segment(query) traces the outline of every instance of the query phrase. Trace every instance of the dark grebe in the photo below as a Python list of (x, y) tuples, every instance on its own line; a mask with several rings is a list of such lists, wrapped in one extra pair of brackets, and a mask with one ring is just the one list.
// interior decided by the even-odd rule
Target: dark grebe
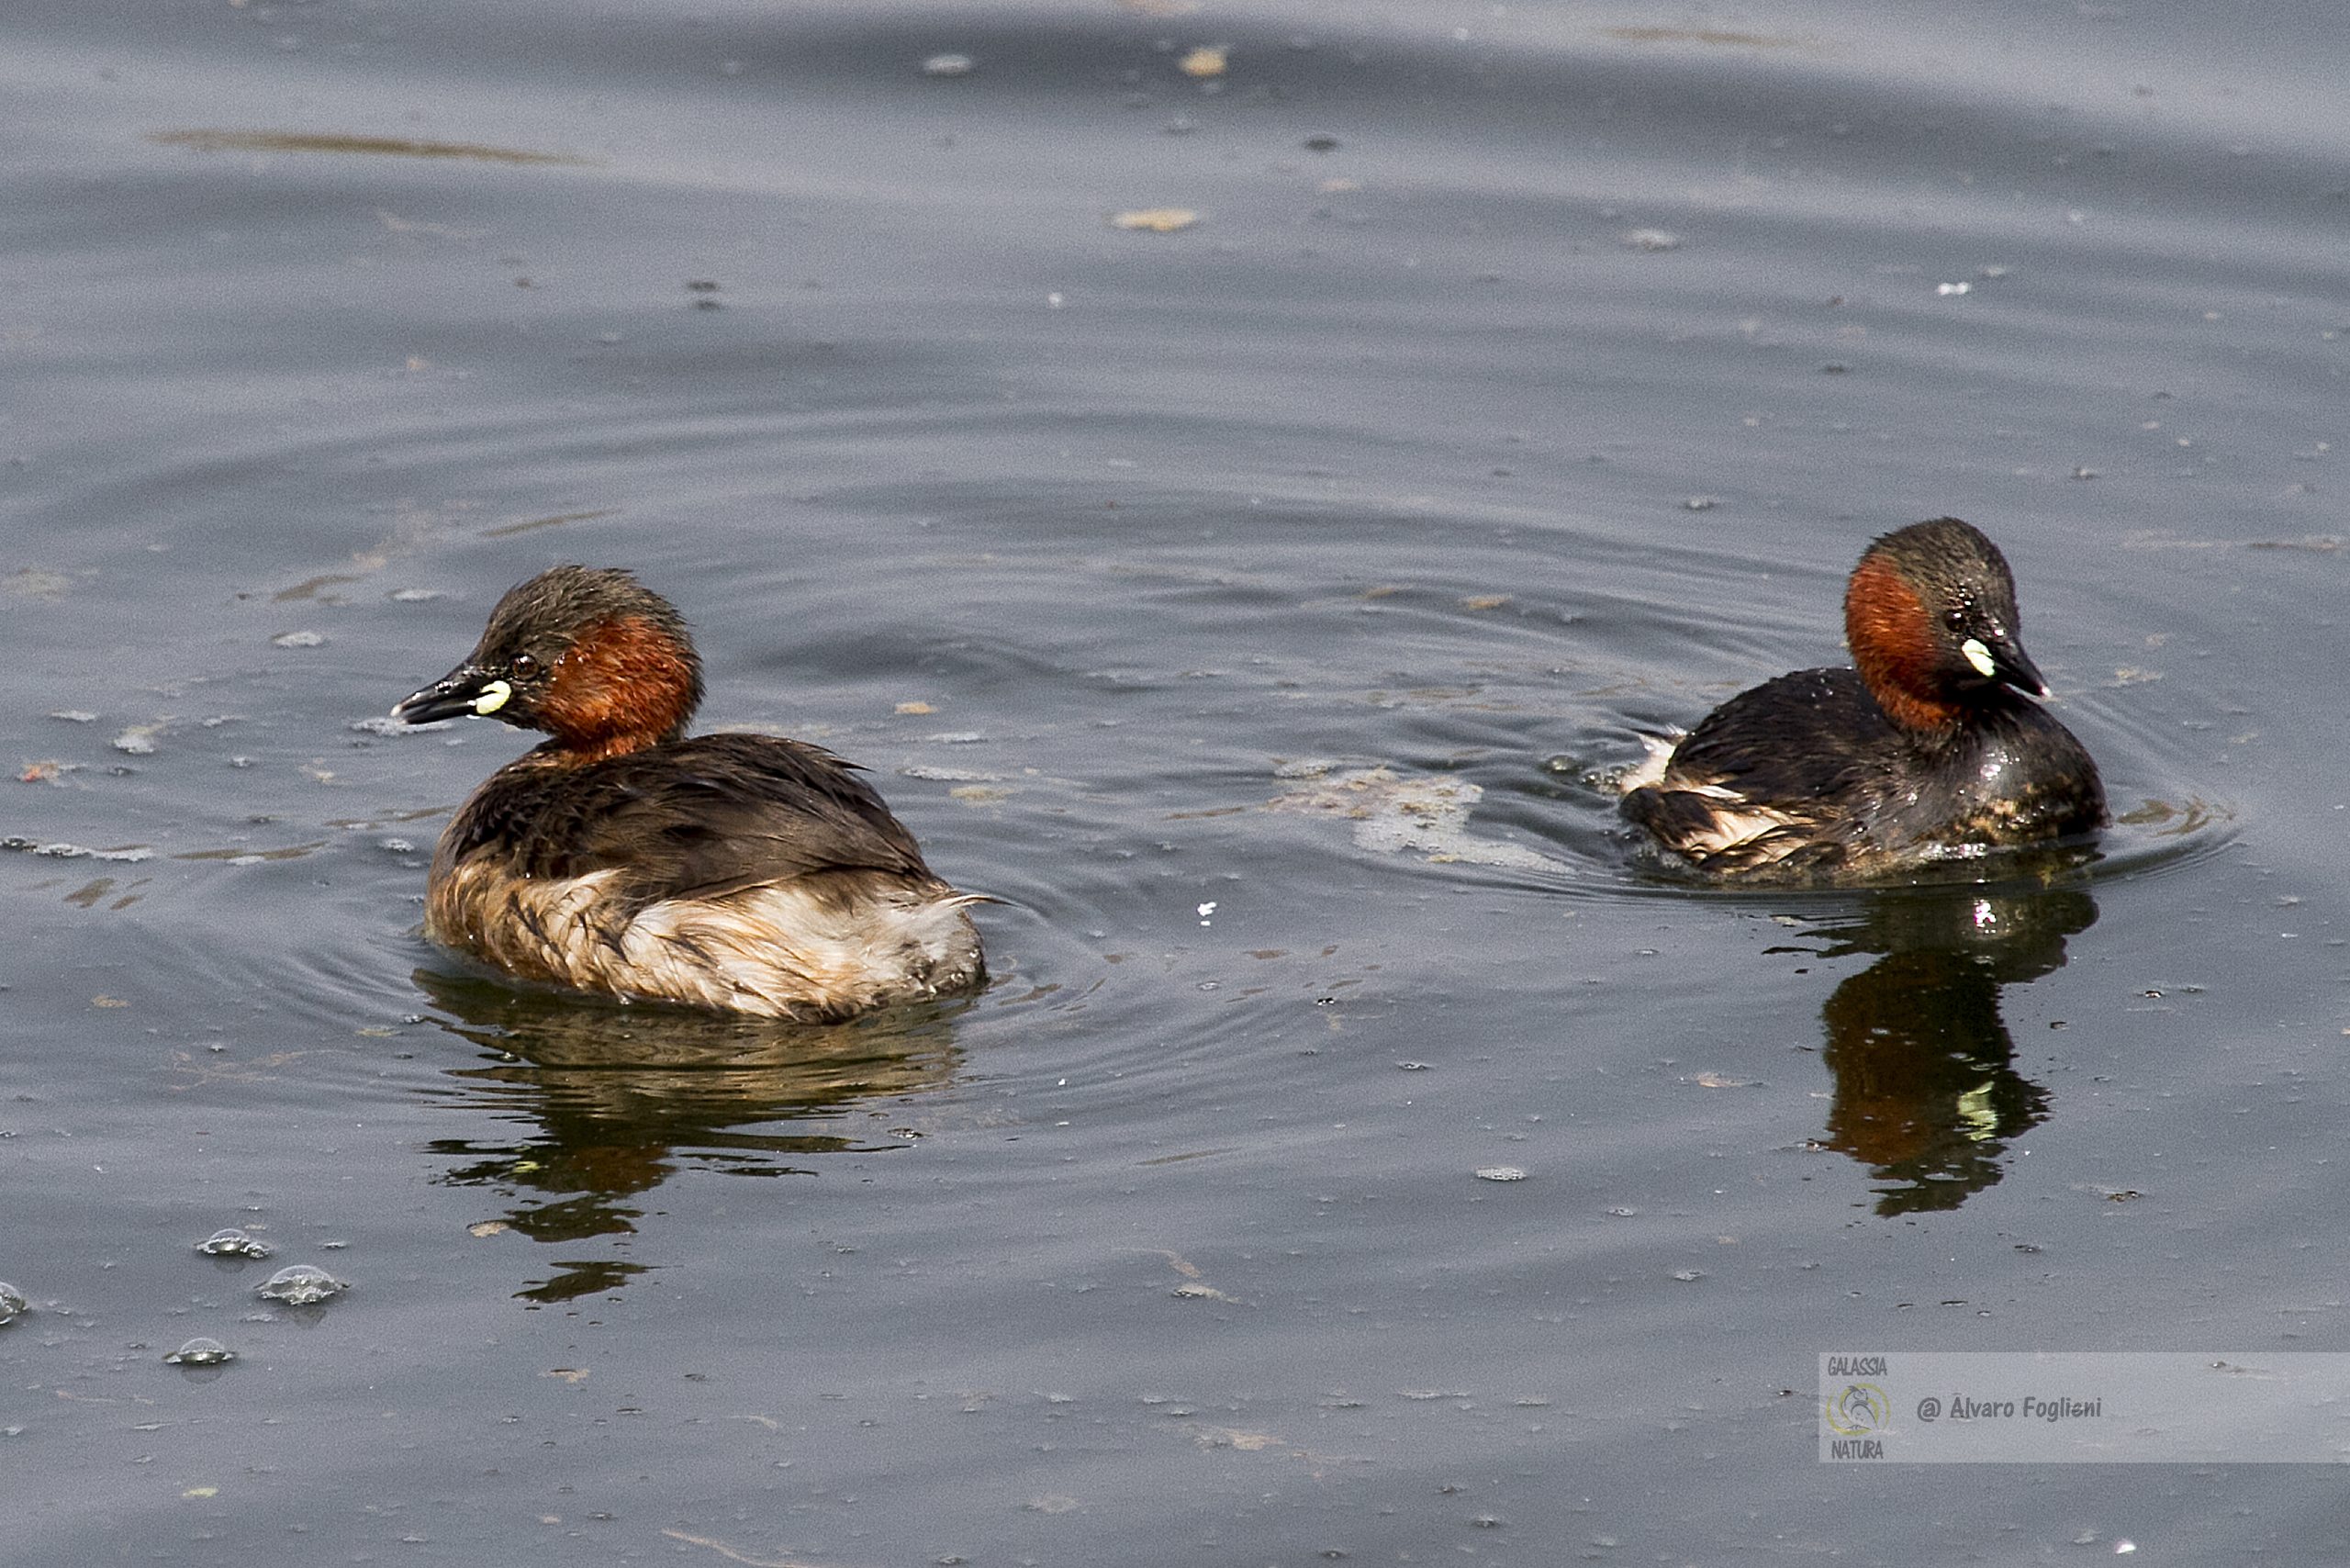
[(1946, 517), (1897, 530), (1873, 542), (1852, 575), (1845, 598), (1846, 637), (1856, 667), (1811, 669), (1785, 675), (1736, 696), (1707, 716), (1654, 768), (1627, 779), (1622, 812), (1668, 849), (1709, 875), (1746, 881), (1854, 881), (1897, 874), (1937, 862), (2091, 834), (2107, 821), (2098, 770), (2075, 736), (2029, 698), (2047, 696), (2044, 681), (2020, 644), (2013, 577), (1998, 549), (1973, 525)]

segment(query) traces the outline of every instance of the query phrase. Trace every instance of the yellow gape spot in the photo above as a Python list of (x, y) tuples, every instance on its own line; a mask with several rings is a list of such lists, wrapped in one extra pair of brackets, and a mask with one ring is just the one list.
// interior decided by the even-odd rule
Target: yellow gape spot
[[(1997, 670), (1997, 664), (1988, 647), (1980, 639), (1969, 638), (1963, 643), (1961, 651), (1972, 666), (1985, 678), (1994, 678)], [(491, 711), (486, 708), (481, 711), (486, 712)]]
[(481, 694), (474, 702), (474, 710), (476, 714), (484, 716), (494, 714), (506, 704), (512, 695), (511, 685), (504, 680), (492, 680), (487, 684)]

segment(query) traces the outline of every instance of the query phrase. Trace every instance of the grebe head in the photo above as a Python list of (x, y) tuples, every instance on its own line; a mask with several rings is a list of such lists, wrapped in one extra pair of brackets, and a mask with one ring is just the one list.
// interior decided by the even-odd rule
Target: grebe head
[(414, 724), (467, 714), (492, 716), (514, 726), (548, 732), (567, 750), (592, 756), (612, 756), (681, 736), (703, 693), (699, 662), (683, 622), (672, 606), (625, 571), (560, 565), (509, 589), (494, 610), (481, 639), (464, 661), (442, 679), (403, 700), (391, 716)]
[(2009, 693), (2047, 697), (2046, 684), (2018, 640), (2020, 619), (2011, 571), (1998, 547), (1973, 525), (1947, 517), (1896, 530), (1872, 542), (1851, 577), (1845, 600), (1846, 635), (1855, 666), (1881, 708), (1897, 723), (1915, 730), (1942, 731), (1957, 723), (1968, 707), (2014, 700)]

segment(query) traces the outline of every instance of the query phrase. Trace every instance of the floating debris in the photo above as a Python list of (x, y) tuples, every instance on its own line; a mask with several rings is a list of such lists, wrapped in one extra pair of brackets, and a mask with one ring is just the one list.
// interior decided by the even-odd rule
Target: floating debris
[(936, 78), (953, 78), (970, 74), (976, 68), (977, 62), (969, 55), (953, 52), (943, 52), (927, 58), (922, 62), (921, 71), (926, 76)]
[(1166, 207), (1121, 211), (1108, 219), (1112, 226), (1122, 230), (1163, 233), (1178, 232), (1194, 226), (1200, 219), (1200, 215), (1192, 209)]
[[(1311, 782), (1266, 802), (1267, 810), (1338, 815), (1348, 820), (1357, 845), (1382, 853), (1419, 852), (1432, 862), (1523, 868), (1556, 868), (1557, 862), (1535, 850), (1472, 834), (1467, 826), (1469, 812), (1483, 792), (1481, 787), (1456, 775), (1434, 774), (1404, 778), (1384, 765), (1304, 777)], [(1300, 777), (1285, 768), (1278, 777)]]
[(347, 728), (353, 733), (376, 736), (394, 737), (448, 730), (459, 724), (459, 719), (443, 719), (419, 723), (392, 719), (386, 715), (374, 715), (351, 722)]
[(1004, 776), (997, 773), (919, 764), (904, 767), (898, 771), (901, 777), (932, 781), (985, 783), (1002, 782)]
[(1229, 45), (1197, 46), (1184, 55), (1178, 63), (1179, 69), (1192, 78), (1203, 80), (1223, 75), (1229, 65)]
[(1940, 297), (1948, 297), (1962, 296), (1971, 293), (1973, 286), (1969, 281), (1941, 283), (1936, 286), (1936, 294)]
[(292, 1305), (308, 1305), (326, 1301), (348, 1290), (351, 1286), (314, 1265), (294, 1264), (280, 1270), (257, 1288), (257, 1294), (264, 1298), (280, 1301)]
[(57, 598), (71, 587), (71, 579), (62, 574), (27, 566), (6, 578), (0, 578), (0, 587), (23, 596), (48, 599)]
[(95, 849), (64, 842), (43, 843), (20, 837), (0, 837), (0, 848), (55, 858), (94, 858), (118, 863), (135, 863), (153, 857), (155, 852), (151, 847), (141, 846), (122, 846), (111, 849)]
[(28, 1300), (22, 1292), (6, 1282), (0, 1282), (0, 1327), (14, 1321), (28, 1310)]
[(74, 710), (51, 711), (47, 716), (52, 719), (84, 724), (94, 722), (100, 716), (95, 712)]
[(181, 146), (200, 152), (231, 151), (366, 154), (474, 161), (517, 164), (584, 165), (593, 161), (583, 158), (469, 143), (403, 139), (280, 131), (198, 129), (151, 133), (146, 140), (158, 145)]
[(419, 588), (405, 588), (391, 591), (386, 597), (393, 602), (405, 603), (427, 602), (444, 597), (442, 590)]
[(235, 1359), (235, 1353), (217, 1339), (199, 1336), (187, 1340), (179, 1350), (166, 1355), (162, 1360), (175, 1365), (202, 1367), (226, 1364)]
[(141, 756), (153, 754), (157, 749), (154, 737), (165, 728), (165, 722), (160, 721), (151, 723), (127, 728), (116, 736), (111, 743), (114, 749), (128, 755)]
[(1228, 1302), (1234, 1302), (1235, 1298), (1218, 1289), (1202, 1282), (1187, 1282), (1173, 1288), (1169, 1294), (1177, 1299), (1203, 1299)]
[(1797, 47), (1802, 40), (1795, 37), (1767, 35), (1719, 29), (1702, 29), (1679, 26), (1626, 25), (1599, 28), (1600, 34), (1619, 41), (1640, 43), (1697, 43), (1716, 46), (1760, 49)]
[(1628, 231), (1619, 237), (1619, 244), (1624, 248), (1651, 253), (1670, 252), (1681, 248), (1684, 241), (1682, 236), (1661, 229), (1644, 228)]
[(1479, 1180), (1498, 1182), (1514, 1182), (1528, 1180), (1528, 1172), (1521, 1168), (1511, 1166), (1493, 1166), (1478, 1169), (1474, 1173)]
[(311, 630), (297, 630), (278, 634), (270, 639), (272, 645), (283, 648), (307, 648), (325, 645), (328, 640), (324, 634)]
[(195, 1247), (196, 1251), (207, 1255), (240, 1257), (255, 1260), (265, 1259), (274, 1250), (269, 1243), (253, 1237), (241, 1228), (228, 1227), (219, 1230)]
[(1318, 152), (1328, 152), (1337, 150), (1340, 145), (1339, 138), (1323, 133), (1305, 138), (1302, 145), (1307, 150)]

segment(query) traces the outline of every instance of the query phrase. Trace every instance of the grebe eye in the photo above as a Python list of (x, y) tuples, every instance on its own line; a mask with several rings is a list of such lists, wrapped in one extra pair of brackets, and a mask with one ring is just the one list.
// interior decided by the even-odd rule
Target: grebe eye
[(516, 656), (511, 665), (512, 671), (519, 678), (527, 678), (536, 674), (540, 667), (538, 660), (532, 655), (525, 653)]

